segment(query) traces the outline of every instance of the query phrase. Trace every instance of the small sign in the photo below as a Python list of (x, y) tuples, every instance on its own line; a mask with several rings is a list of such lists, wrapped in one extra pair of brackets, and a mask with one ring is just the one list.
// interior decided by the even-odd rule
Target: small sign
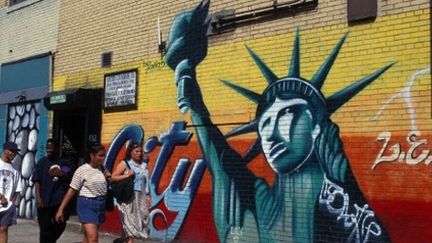
[(66, 94), (62, 94), (58, 95), (52, 96), (49, 98), (50, 104), (57, 104), (66, 103)]
[(127, 71), (105, 75), (104, 90), (104, 107), (109, 109), (112, 108), (136, 108), (137, 102), (137, 70), (130, 70), (132, 71)]

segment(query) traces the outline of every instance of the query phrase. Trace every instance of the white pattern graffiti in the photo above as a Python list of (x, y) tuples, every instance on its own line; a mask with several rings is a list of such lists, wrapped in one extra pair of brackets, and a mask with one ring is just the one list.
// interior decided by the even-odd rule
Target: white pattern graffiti
[(17, 203), (18, 216), (30, 219), (36, 217), (36, 204), (34, 192), (34, 184), (31, 178), (36, 161), (35, 157), (38, 149), (39, 125), (40, 110), (41, 102), (39, 101), (34, 101), (24, 102), (26, 101), (15, 104), (11, 104), (8, 106), (7, 129), (7, 140), (14, 142), (17, 144), (20, 151), (12, 162), (13, 167), (17, 170), (21, 172), (23, 188), (17, 199)]
[(375, 220), (375, 213), (370, 209), (368, 204), (363, 205), (363, 207), (358, 206), (358, 204), (354, 203), (355, 212), (349, 212), (350, 201), (349, 196), (344, 190), (343, 188), (335, 184), (326, 178), (324, 178), (324, 183), (320, 194), (319, 201), (320, 204), (325, 206), (328, 211), (332, 214), (338, 215), (337, 217), (337, 221), (343, 221), (344, 227), (352, 230), (347, 240), (347, 242), (363, 243), (368, 241), (370, 234), (377, 236), (381, 235), (381, 228)]

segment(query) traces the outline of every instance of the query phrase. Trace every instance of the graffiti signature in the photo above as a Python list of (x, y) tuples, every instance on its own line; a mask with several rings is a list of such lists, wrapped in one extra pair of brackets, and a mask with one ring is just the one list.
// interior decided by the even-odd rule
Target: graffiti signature
[[(350, 200), (349, 195), (345, 192), (343, 188), (335, 184), (326, 178), (325, 177), (324, 182), (319, 198), (320, 204), (325, 206), (330, 213), (333, 214), (338, 215), (337, 220), (338, 221), (342, 220), (345, 228), (353, 228), (346, 242), (354, 242), (359, 243), (368, 241), (370, 234), (377, 236), (381, 235), (381, 228), (375, 220), (375, 213), (370, 209), (368, 204), (363, 205), (363, 207), (358, 206), (358, 204), (354, 203), (355, 213), (349, 212)], [(342, 203), (338, 203), (336, 202), (342, 201)]]
[(166, 67), (166, 63), (162, 60), (158, 60), (160, 61), (144, 61), (143, 63), (144, 69), (146, 74), (157, 70), (162, 69)]
[(420, 151), (422, 145), (427, 144), (427, 139), (419, 139), (420, 135), (421, 135), (420, 131), (411, 131), (408, 135), (406, 139), (410, 146), (407, 152), (402, 151), (402, 147), (400, 142), (397, 142), (391, 145), (391, 132), (386, 131), (379, 134), (376, 140), (383, 143), (383, 145), (374, 162), (371, 168), (372, 170), (376, 168), (379, 164), (384, 163), (388, 163), (395, 162), (397, 159), (401, 162), (405, 161), (406, 164), (411, 165), (416, 165), (423, 162), (428, 166), (432, 161), (432, 155), (429, 149)]

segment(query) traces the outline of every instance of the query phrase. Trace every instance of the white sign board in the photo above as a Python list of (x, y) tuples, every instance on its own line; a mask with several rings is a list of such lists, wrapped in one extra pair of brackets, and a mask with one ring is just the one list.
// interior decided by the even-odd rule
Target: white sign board
[(104, 106), (106, 108), (136, 108), (137, 101), (137, 70), (132, 70), (118, 73), (110, 74), (105, 75)]

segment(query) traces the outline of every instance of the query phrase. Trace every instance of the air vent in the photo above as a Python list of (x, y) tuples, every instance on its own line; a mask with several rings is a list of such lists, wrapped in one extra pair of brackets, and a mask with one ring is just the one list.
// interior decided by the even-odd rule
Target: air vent
[(111, 67), (112, 65), (112, 52), (106, 52), (102, 54), (101, 59), (101, 67)]

